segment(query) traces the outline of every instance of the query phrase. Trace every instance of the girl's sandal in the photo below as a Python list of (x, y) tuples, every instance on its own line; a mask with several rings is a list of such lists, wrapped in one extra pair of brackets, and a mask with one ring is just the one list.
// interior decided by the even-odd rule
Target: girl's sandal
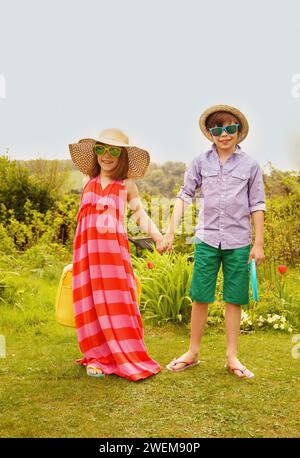
[[(253, 373), (244, 366), (242, 367), (244, 368), (233, 368), (231, 367), (226, 363), (224, 367), (230, 373), (234, 375), (240, 379), (250, 379), (254, 377), (254, 373)], [(235, 372), (238, 371), (244, 375), (239, 375)], [(245, 372), (247, 371), (248, 373)]]
[[(87, 375), (100, 378), (102, 378), (106, 375), (101, 371), (101, 369), (94, 366), (90, 364), (86, 368)], [(100, 371), (102, 372), (99, 372)]]

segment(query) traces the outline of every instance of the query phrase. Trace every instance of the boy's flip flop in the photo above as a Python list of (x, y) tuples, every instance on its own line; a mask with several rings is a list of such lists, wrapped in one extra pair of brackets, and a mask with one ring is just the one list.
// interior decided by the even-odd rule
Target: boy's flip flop
[[(244, 366), (242, 367), (244, 368), (233, 368), (229, 367), (227, 363), (226, 363), (224, 367), (230, 373), (234, 375), (240, 379), (249, 379), (254, 377), (254, 373), (253, 373)], [(242, 376), (238, 375), (235, 371), (238, 371), (243, 374)], [(247, 370), (249, 374), (247, 376), (245, 373)]]
[[(165, 368), (172, 372), (180, 372), (185, 370), (189, 368), (200, 364), (200, 360), (191, 362), (181, 361), (176, 358), (170, 362)], [(181, 363), (185, 364), (185, 366), (179, 369), (174, 369), (174, 366), (179, 363)]]
[(250, 264), (251, 283), (252, 287), (252, 296), (255, 301), (258, 301), (258, 285), (257, 281), (256, 264), (255, 259), (251, 259)]

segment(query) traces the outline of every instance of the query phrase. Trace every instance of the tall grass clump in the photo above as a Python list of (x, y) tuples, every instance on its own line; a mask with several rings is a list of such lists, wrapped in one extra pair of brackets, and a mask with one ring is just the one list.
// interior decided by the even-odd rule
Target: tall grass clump
[(135, 271), (142, 283), (142, 291), (140, 303), (141, 311), (145, 319), (153, 320), (159, 324), (169, 321), (185, 323), (189, 321), (192, 300), (188, 295), (188, 289), (190, 284), (192, 272), (192, 263), (187, 261), (189, 255), (180, 253), (166, 253), (162, 256), (155, 252), (148, 251), (144, 258), (137, 258), (132, 255), (132, 260)]

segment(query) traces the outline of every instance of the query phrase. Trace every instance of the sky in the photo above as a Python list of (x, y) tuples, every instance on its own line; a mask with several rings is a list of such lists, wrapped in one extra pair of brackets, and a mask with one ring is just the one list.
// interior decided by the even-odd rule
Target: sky
[(248, 137), (241, 144), (242, 149), (257, 160), (263, 168), (270, 160), (274, 166), (283, 170), (299, 170), (300, 159), (300, 72), (299, 31), (300, 3), (296, 0), (243, 2), (234, 0), (209, 2), (200, 0), (63, 0), (42, 1), (0, 0), (0, 154), (7, 152), (12, 159), (32, 159), (38, 157), (49, 159), (70, 159), (68, 144), (77, 142), (81, 138), (97, 138), (101, 130), (110, 127), (120, 128), (129, 136), (130, 142), (149, 150), (152, 162), (181, 161), (188, 165), (195, 156), (211, 147), (199, 129), (198, 120), (203, 110), (212, 105), (225, 104), (236, 106), (246, 115), (250, 125)]

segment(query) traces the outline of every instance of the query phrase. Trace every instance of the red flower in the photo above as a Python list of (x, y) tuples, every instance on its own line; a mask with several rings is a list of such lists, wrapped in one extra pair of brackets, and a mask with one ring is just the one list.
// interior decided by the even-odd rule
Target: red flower
[(147, 265), (148, 269), (153, 269), (155, 266), (153, 262), (147, 262)]
[(279, 265), (278, 267), (278, 271), (281, 275), (282, 274), (286, 273), (287, 269), (287, 266), (283, 265)]

